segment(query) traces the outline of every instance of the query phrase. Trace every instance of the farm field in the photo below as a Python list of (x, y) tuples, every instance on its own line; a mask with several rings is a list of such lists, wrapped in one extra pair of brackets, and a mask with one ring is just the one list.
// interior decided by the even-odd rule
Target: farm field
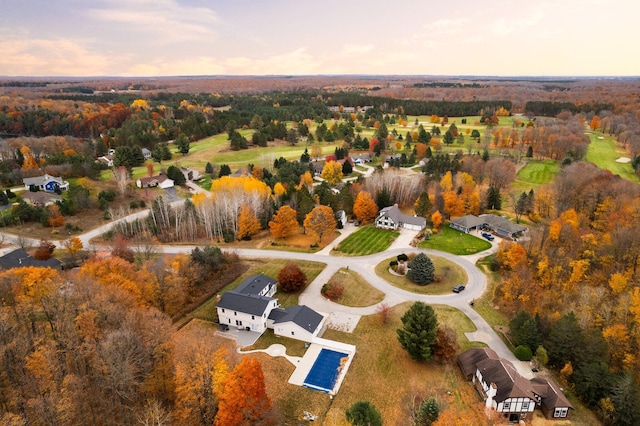
[(398, 237), (399, 232), (384, 230), (376, 228), (373, 226), (369, 225), (360, 228), (355, 232), (350, 235), (343, 241), (339, 245), (338, 249), (333, 252), (339, 252), (346, 255), (355, 256), (362, 256), (380, 252), (385, 250), (390, 246), (394, 239)]
[(445, 224), (439, 232), (430, 236), (428, 240), (421, 241), (418, 246), (421, 248), (434, 249), (458, 255), (463, 255), (474, 254), (488, 249), (492, 246), (489, 242), (476, 236), (459, 231), (452, 228)]

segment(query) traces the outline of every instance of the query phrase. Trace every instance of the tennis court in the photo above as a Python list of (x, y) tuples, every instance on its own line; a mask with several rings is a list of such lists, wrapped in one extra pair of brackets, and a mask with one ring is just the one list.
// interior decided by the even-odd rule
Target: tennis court
[(312, 367), (304, 381), (302, 386), (327, 393), (333, 391), (336, 381), (348, 358), (348, 354), (324, 348), (323, 348), (318, 355)]

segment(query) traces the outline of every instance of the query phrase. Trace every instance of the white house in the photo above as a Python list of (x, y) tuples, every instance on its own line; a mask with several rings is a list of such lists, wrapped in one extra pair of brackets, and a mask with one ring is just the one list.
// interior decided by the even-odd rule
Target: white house
[(145, 148), (141, 148), (141, 152), (145, 160), (148, 160), (152, 158), (152, 153), (149, 149)]
[(307, 342), (311, 342), (313, 338), (319, 335), (324, 325), (324, 317), (305, 305), (289, 307), (285, 309), (274, 309), (270, 314), (268, 318), (268, 327), (273, 329), (275, 335), (301, 340)]
[(322, 333), (324, 324), (324, 316), (305, 306), (292, 306), (285, 309), (280, 308), (274, 295), (277, 289), (277, 281), (263, 274), (259, 274), (248, 278), (235, 289), (223, 294), (217, 305), (217, 312), (220, 325), (262, 333), (268, 328), (273, 329), (276, 335), (309, 342)]
[(403, 214), (399, 209), (397, 204), (381, 209), (378, 216), (375, 221), (376, 228), (397, 230), (400, 227), (411, 230), (422, 231), (426, 226), (426, 219), (422, 217)]
[(57, 186), (63, 191), (68, 190), (69, 186), (68, 181), (64, 181), (61, 177), (57, 177), (46, 174), (46, 175), (22, 179), (26, 189), (29, 190), (31, 186), (34, 186), (40, 190), (50, 192), (54, 192)]

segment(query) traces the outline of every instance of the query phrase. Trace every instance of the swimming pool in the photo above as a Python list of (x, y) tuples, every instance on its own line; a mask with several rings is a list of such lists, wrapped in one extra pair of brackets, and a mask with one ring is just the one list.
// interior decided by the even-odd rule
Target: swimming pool
[(340, 372), (348, 358), (348, 354), (323, 348), (318, 355), (312, 367), (304, 381), (303, 386), (316, 390), (327, 393), (331, 392), (334, 388)]

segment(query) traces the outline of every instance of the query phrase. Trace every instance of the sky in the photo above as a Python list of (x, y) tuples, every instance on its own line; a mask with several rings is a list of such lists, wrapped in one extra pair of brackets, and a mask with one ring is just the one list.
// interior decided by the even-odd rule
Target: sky
[(325, 74), (531, 76), (640, 76), (640, 23), (640, 0), (540, 0), (525, 2), (509, 0), (368, 0), (325, 0), (321, 1), (289, 0), (0, 0), (0, 76), (178, 76), (201, 75), (312, 75)]

